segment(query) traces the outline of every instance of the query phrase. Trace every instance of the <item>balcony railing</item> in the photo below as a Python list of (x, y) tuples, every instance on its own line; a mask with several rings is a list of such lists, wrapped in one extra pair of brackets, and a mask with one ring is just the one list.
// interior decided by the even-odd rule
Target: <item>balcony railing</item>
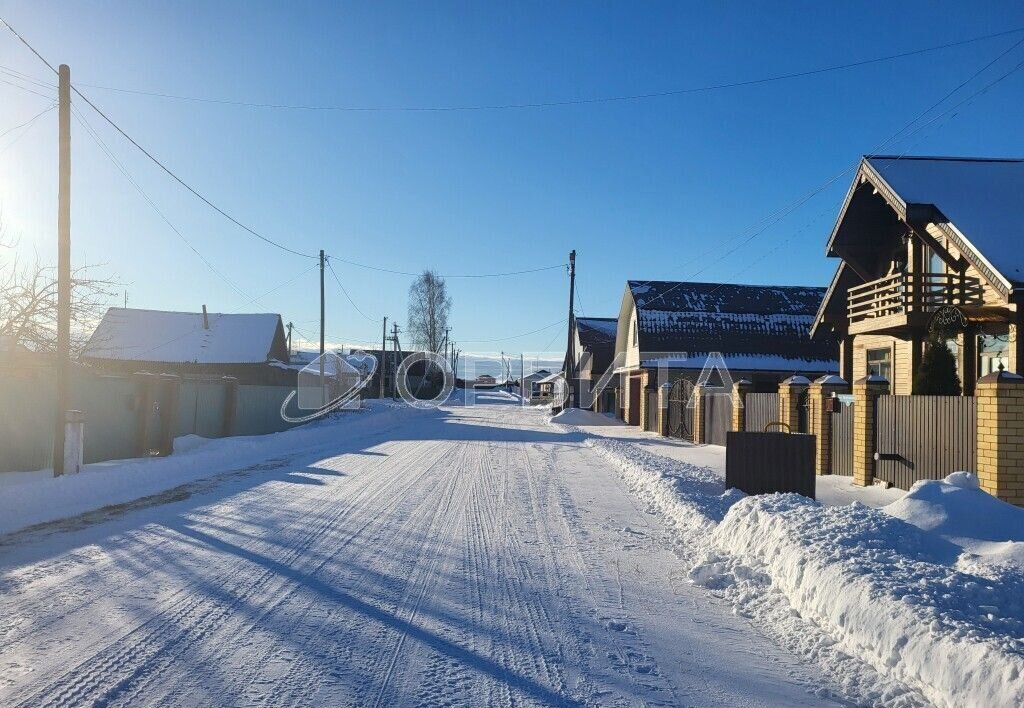
[(851, 324), (876, 318), (932, 312), (943, 306), (951, 305), (962, 306), (974, 306), (983, 304), (983, 290), (979, 278), (957, 274), (935, 273), (899, 273), (850, 288), (848, 292), (848, 314)]

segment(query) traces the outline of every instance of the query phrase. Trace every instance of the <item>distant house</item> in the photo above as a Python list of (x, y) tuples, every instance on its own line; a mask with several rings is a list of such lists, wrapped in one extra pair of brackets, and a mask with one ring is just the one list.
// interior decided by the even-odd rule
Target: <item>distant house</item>
[(814, 377), (837, 372), (836, 343), (827, 333), (812, 340), (809, 331), (826, 290), (822, 287), (762, 286), (727, 284), (630, 280), (626, 285), (617, 322), (615, 354), (623, 359), (616, 371), (620, 376), (620, 415), (632, 425), (639, 424), (643, 387), (655, 387), (657, 366), (668, 366), (670, 379), (684, 378), (696, 382), (711, 352), (720, 352), (733, 380), (748, 379), (759, 389), (772, 390), (779, 381), (796, 374)]
[[(571, 362), (566, 359), (564, 371), (575, 372), (574, 377), (581, 381), (581, 399), (583, 395), (582, 389), (589, 386), (591, 392), (614, 358), (617, 327), (617, 318), (579, 317), (573, 320), (574, 329), (573, 333), (575, 361)], [(607, 393), (614, 397), (614, 384), (608, 387)]]
[(562, 372), (557, 372), (546, 376), (537, 380), (532, 387), (534, 392), (531, 396), (531, 400), (536, 399), (543, 402), (553, 399), (555, 388), (560, 380), (564, 380), (564, 376)]
[(851, 381), (872, 373), (887, 378), (895, 395), (910, 394), (929, 333), (939, 330), (956, 356), (964, 394), (972, 394), (977, 378), (1000, 369), (1018, 372), (1024, 367), (1024, 312), (1018, 303), (1024, 288), (1024, 247), (1020, 211), (1024, 201), (1024, 160), (887, 156), (863, 157), (828, 241), (827, 255), (842, 259), (815, 320), (814, 331), (829, 331), (838, 338), (841, 375)]
[(475, 382), (475, 386), (486, 387), (494, 387), (497, 383), (495, 377), (488, 374), (481, 374), (476, 377)]
[(520, 385), (521, 395), (531, 399), (539, 396), (539, 382), (544, 379), (550, 376), (551, 372), (546, 369), (542, 369), (521, 378)]
[(178, 312), (119, 308), (109, 308), (79, 357), (81, 362), (108, 373), (131, 373), (143, 371), (193, 376), (232, 376), (247, 384), (295, 385), (296, 371), (290, 367), (290, 357), (281, 317), (276, 314), (235, 314)]

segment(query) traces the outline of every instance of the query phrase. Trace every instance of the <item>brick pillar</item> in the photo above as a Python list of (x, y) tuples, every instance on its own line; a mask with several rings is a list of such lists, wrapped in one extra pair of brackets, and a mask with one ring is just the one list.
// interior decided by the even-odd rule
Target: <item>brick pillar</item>
[(853, 441), (853, 475), (854, 483), (861, 486), (869, 486), (873, 481), (875, 442), (875, 409), (878, 396), (889, 394), (889, 383), (883, 378), (876, 376), (867, 376), (856, 381), (853, 385), (854, 402)]
[(811, 383), (808, 390), (809, 408), (809, 431), (815, 435), (815, 468), (818, 475), (832, 474), (831, 446), (832, 426), (832, 415), (827, 409), (828, 403), (835, 395), (849, 393), (850, 385), (844, 380), (836, 375), (822, 377)]
[(642, 431), (648, 429), (647, 410), (648, 386), (650, 372), (645, 369), (640, 372), (639, 383), (640, 392), (639, 401), (640, 408), (639, 415), (639, 426)]
[(703, 431), (704, 395), (703, 386), (698, 385), (693, 388), (692, 395), (694, 403), (693, 414), (693, 441), (698, 444), (703, 443), (703, 439), (704, 435)]
[(797, 375), (786, 379), (779, 384), (779, 409), (780, 421), (788, 425), (788, 432), (799, 432), (799, 406), (802, 395), (807, 391), (810, 381), (805, 377)]
[(1024, 507), (1024, 377), (1004, 371), (989, 374), (979, 379), (976, 384), (975, 393), (977, 408), (977, 470), (981, 488), (997, 498)]
[(753, 386), (752, 382), (742, 379), (733, 383), (733, 395), (732, 418), (730, 431), (745, 431), (746, 409), (746, 396), (752, 390)]
[(669, 419), (668, 409), (670, 393), (673, 385), (669, 381), (659, 386), (658, 393), (659, 429), (659, 433), (663, 436), (669, 436), (668, 417)]

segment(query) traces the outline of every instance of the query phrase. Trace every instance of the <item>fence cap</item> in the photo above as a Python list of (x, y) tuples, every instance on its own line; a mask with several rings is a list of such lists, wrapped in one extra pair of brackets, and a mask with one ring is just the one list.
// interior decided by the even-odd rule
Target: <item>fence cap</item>
[(995, 371), (984, 376), (977, 380), (977, 384), (987, 384), (1008, 383), (1019, 384), (1024, 383), (1024, 377), (1016, 373), (1007, 371)]
[(801, 375), (794, 375), (782, 381), (780, 385), (808, 385), (811, 383), (809, 379)]
[(74, 410), (69, 410), (65, 412), (65, 423), (77, 423), (84, 422), (85, 417), (82, 411)]
[(877, 375), (870, 375), (860, 378), (853, 383), (857, 384), (878, 385), (888, 385), (889, 381), (885, 377)]
[(747, 386), (751, 386), (753, 385), (751, 381), (746, 379), (741, 379), (734, 382), (734, 387)]
[(848, 385), (848, 382), (840, 376), (832, 374), (833, 375), (825, 375), (818, 378), (813, 383), (821, 385)]

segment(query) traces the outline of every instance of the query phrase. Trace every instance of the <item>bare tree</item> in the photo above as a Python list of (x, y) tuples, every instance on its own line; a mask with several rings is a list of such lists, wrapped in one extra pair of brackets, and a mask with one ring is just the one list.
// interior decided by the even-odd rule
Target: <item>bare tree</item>
[(451, 302), (444, 279), (433, 271), (427, 270), (416, 279), (410, 287), (409, 298), (407, 327), (414, 346), (419, 349), (436, 352), (441, 350), (451, 308)]
[[(11, 345), (24, 347), (32, 352), (56, 352), (58, 311), (56, 270), (37, 261), (23, 266), (16, 257), (0, 260), (0, 339)], [(115, 293), (115, 281), (93, 276), (94, 267), (84, 266), (73, 271), (71, 285), (71, 354), (74, 359), (80, 354)], [(0, 244), (5, 252), (13, 251), (14, 244), (10, 238), (4, 238), (4, 231), (0, 223)]]

